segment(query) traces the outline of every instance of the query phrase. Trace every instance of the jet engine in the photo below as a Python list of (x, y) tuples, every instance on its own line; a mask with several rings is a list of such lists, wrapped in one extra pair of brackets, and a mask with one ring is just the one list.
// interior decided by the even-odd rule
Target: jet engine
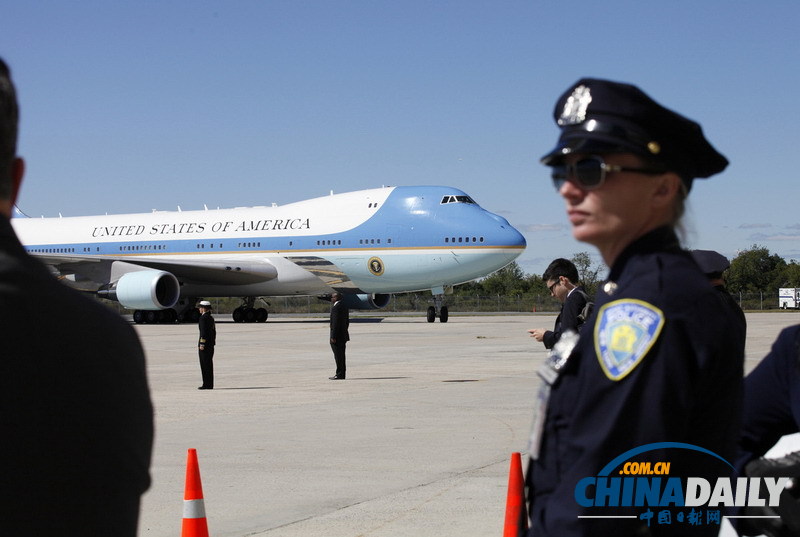
[(380, 309), (388, 305), (391, 298), (391, 294), (358, 294), (356, 295), (345, 295), (343, 299), (348, 308), (353, 309), (369, 310), (370, 309)]
[(125, 308), (143, 310), (157, 310), (170, 308), (176, 304), (180, 295), (180, 285), (176, 277), (169, 272), (152, 270), (145, 270), (126, 273), (121, 276), (112, 289), (99, 293), (109, 298), (119, 301)]

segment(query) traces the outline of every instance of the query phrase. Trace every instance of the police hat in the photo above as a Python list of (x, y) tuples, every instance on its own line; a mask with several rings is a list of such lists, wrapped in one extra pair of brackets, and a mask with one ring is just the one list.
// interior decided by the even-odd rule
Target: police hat
[(211, 309), (212, 307), (210, 302), (206, 300), (204, 300), (199, 302), (198, 307), (202, 307), (206, 308)]
[(729, 161), (713, 148), (705, 138), (700, 125), (660, 105), (635, 86), (611, 81), (585, 78), (574, 84), (558, 99), (553, 115), (561, 130), (561, 135), (555, 148), (541, 159), (542, 163), (549, 166), (560, 164), (564, 157), (572, 153), (604, 154), (613, 153), (635, 153), (651, 163), (663, 165), (666, 170), (677, 173), (689, 188), (693, 178), (706, 178), (722, 171)]
[(703, 273), (707, 275), (714, 275), (721, 274), (730, 267), (730, 263), (726, 257), (716, 251), (706, 250), (692, 250), (690, 253)]

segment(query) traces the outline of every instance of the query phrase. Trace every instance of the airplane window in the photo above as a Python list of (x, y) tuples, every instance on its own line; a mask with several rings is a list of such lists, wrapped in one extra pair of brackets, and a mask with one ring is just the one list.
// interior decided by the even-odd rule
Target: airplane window
[(456, 201), (461, 203), (474, 204), (476, 203), (468, 196), (462, 195), (458, 195), (460, 196), (455, 196)]
[(392, 239), (390, 237), (388, 240), (389, 245), (390, 244), (392, 243)]
[(473, 243), (477, 242), (477, 241), (476, 237), (472, 237), (472, 241)]
[(459, 243), (463, 242), (463, 238), (459, 237), (458, 240)]
[(449, 196), (444, 196), (442, 199), (441, 204), (445, 204), (449, 202)]
[(379, 239), (377, 239), (377, 243), (380, 244), (381, 242), (381, 240)]
[(480, 237), (480, 242), (483, 243), (484, 241), (484, 237)]

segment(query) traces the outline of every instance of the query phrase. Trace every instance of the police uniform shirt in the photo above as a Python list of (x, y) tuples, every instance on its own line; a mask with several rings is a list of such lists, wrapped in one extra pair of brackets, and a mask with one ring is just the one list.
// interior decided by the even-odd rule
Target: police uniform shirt
[[(738, 437), (744, 348), (737, 339), (727, 337), (728, 327), (735, 323), (729, 312), (721, 312), (712, 287), (685, 251), (681, 250), (673, 230), (664, 227), (647, 234), (628, 246), (611, 267), (609, 282), (598, 291), (595, 308), (559, 379), (554, 384), (546, 416), (540, 454), (529, 469), (532, 535), (565, 537), (582, 535), (596, 537), (634, 535), (645, 524), (637, 517), (644, 508), (582, 508), (575, 500), (575, 486), (581, 478), (596, 476), (605, 465), (630, 449), (656, 442), (680, 442), (699, 445), (732, 462)], [(720, 473), (680, 449), (648, 452), (643, 460), (672, 461), (670, 477), (697, 476), (716, 480)], [(720, 526), (712, 524), (686, 531), (686, 525), (650, 526), (653, 535), (716, 535)], [(651, 324), (637, 334), (632, 325), (608, 332), (611, 317), (647, 318)], [(633, 520), (578, 519), (578, 515), (636, 515)], [(626, 348), (644, 349), (626, 355)]]

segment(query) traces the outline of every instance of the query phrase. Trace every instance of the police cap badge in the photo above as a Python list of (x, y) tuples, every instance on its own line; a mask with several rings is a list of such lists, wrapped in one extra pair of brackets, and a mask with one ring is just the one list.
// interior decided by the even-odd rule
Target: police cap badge
[(706, 178), (724, 170), (729, 162), (706, 139), (699, 124), (659, 104), (635, 86), (606, 80), (586, 78), (574, 83), (558, 100), (554, 112), (554, 117), (562, 132), (555, 148), (541, 159), (542, 163), (549, 166), (561, 164), (565, 156), (574, 153), (590, 154), (633, 153), (642, 157), (648, 162), (661, 165), (664, 169), (677, 173), (689, 189), (694, 178)]

